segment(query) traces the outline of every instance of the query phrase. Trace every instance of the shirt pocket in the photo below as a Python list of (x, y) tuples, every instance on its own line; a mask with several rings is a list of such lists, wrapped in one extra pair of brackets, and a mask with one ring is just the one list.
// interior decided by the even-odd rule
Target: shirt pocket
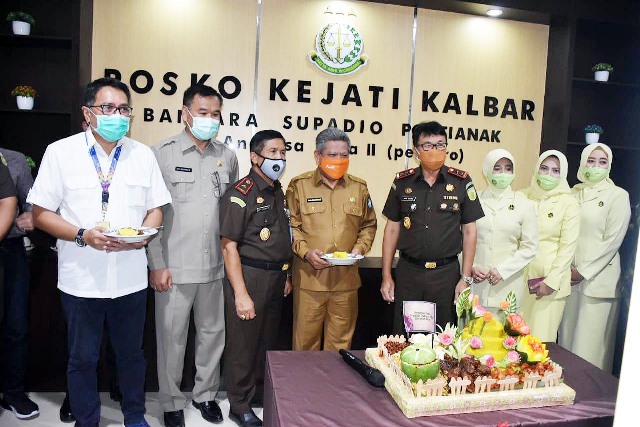
[(186, 202), (190, 193), (194, 192), (195, 182), (195, 178), (193, 172), (175, 172), (170, 175), (170, 192), (173, 200), (180, 202)]
[(140, 207), (145, 207), (146, 205), (147, 194), (151, 186), (149, 177), (139, 176), (128, 176), (125, 180), (127, 191), (127, 203), (129, 206)]
[(94, 179), (87, 179), (87, 176), (70, 176), (66, 181), (65, 185), (68, 198), (67, 198), (71, 211), (78, 213), (78, 217), (82, 218), (86, 217), (80, 213), (86, 214), (93, 212), (101, 206), (101, 198), (102, 190), (98, 181)]
[(271, 226), (275, 221), (276, 217), (274, 207), (273, 205), (267, 207), (267, 210), (263, 205), (260, 209), (260, 211), (255, 212), (253, 216), (253, 222), (256, 226), (261, 228), (267, 226)]
[(326, 208), (325, 204), (321, 202), (307, 202), (301, 204), (300, 210), (302, 215), (301, 219), (303, 228), (307, 228), (310, 230), (328, 230), (331, 225), (331, 220), (330, 215), (324, 215)]

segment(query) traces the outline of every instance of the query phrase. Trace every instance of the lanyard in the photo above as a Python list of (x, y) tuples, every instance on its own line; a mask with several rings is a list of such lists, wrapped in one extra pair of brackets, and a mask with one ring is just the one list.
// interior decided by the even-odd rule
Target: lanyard
[[(103, 175), (101, 167), (96, 153), (95, 146), (91, 146), (89, 149), (89, 153), (93, 161), (102, 189), (102, 196), (101, 200), (102, 208), (102, 216), (104, 221), (107, 212), (109, 199), (109, 188), (120, 156), (122, 145), (121, 145), (116, 148), (109, 171), (106, 177)], [(85, 138), (86, 140), (86, 133)]]

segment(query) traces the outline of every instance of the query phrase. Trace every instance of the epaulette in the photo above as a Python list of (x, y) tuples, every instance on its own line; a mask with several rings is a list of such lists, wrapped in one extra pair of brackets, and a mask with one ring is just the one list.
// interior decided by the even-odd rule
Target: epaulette
[(404, 170), (396, 173), (395, 179), (398, 180), (399, 180), (415, 175), (416, 171), (415, 168), (409, 168), (411, 169)]
[(349, 174), (348, 173), (348, 177), (352, 180), (356, 182), (361, 184), (366, 185), (366, 181), (363, 179), (353, 175)]
[(313, 171), (308, 171), (294, 177), (290, 180), (290, 182), (294, 182), (302, 179), (311, 178), (313, 175), (315, 171), (311, 170)]
[(245, 178), (239, 181), (235, 186), (235, 187), (238, 191), (244, 195), (247, 195), (249, 191), (250, 191), (254, 184), (254, 181), (248, 177), (245, 177)]
[(458, 169), (450, 167), (448, 167), (447, 171), (448, 173), (457, 177), (461, 179), (465, 179), (469, 176), (468, 172)]

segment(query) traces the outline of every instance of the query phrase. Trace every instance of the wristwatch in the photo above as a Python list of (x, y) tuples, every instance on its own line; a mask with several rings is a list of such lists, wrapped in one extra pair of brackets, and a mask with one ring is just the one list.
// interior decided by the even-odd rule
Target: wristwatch
[(462, 276), (462, 280), (469, 285), (472, 285), (474, 282), (473, 277), (471, 276)]
[(83, 237), (83, 233), (87, 230), (83, 228), (80, 228), (75, 238), (75, 243), (80, 247), (84, 247), (88, 244), (84, 241)]

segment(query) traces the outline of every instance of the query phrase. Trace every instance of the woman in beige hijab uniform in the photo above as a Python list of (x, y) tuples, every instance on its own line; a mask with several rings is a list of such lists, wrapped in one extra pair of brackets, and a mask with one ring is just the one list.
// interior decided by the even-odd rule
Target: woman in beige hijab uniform
[(477, 241), (472, 276), (474, 280), (473, 293), (480, 296), (480, 304), (494, 313), (498, 313), (500, 303), (505, 300), (509, 291), (514, 293), (520, 305), (526, 288), (523, 268), (535, 257), (538, 246), (538, 229), (534, 203), (522, 194), (514, 192), (510, 186), (514, 178), (514, 160), (512, 154), (503, 149), (496, 149), (489, 152), (485, 158), (483, 166), (483, 173), (489, 185), (479, 196), (485, 216), (477, 221)]
[(572, 291), (567, 303), (559, 333), (559, 344), (609, 373), (612, 367), (619, 306), (620, 293), (617, 285), (621, 272), (618, 250), (623, 240), (628, 227), (631, 214), (629, 196), (625, 190), (615, 185), (609, 177), (612, 160), (612, 153), (609, 147), (603, 144), (593, 144), (584, 148), (577, 176), (581, 183), (573, 187), (572, 192), (580, 205), (581, 217), (581, 229), (572, 272)]
[(574, 257), (580, 229), (580, 212), (578, 202), (571, 196), (569, 186), (566, 180), (568, 165), (565, 155), (555, 150), (547, 150), (540, 155), (529, 187), (522, 192), (534, 202), (538, 225), (539, 247), (536, 256), (525, 269), (528, 288), (522, 304), (522, 312), (531, 329), (531, 334), (545, 341), (555, 342), (567, 298), (571, 292), (571, 263)]

